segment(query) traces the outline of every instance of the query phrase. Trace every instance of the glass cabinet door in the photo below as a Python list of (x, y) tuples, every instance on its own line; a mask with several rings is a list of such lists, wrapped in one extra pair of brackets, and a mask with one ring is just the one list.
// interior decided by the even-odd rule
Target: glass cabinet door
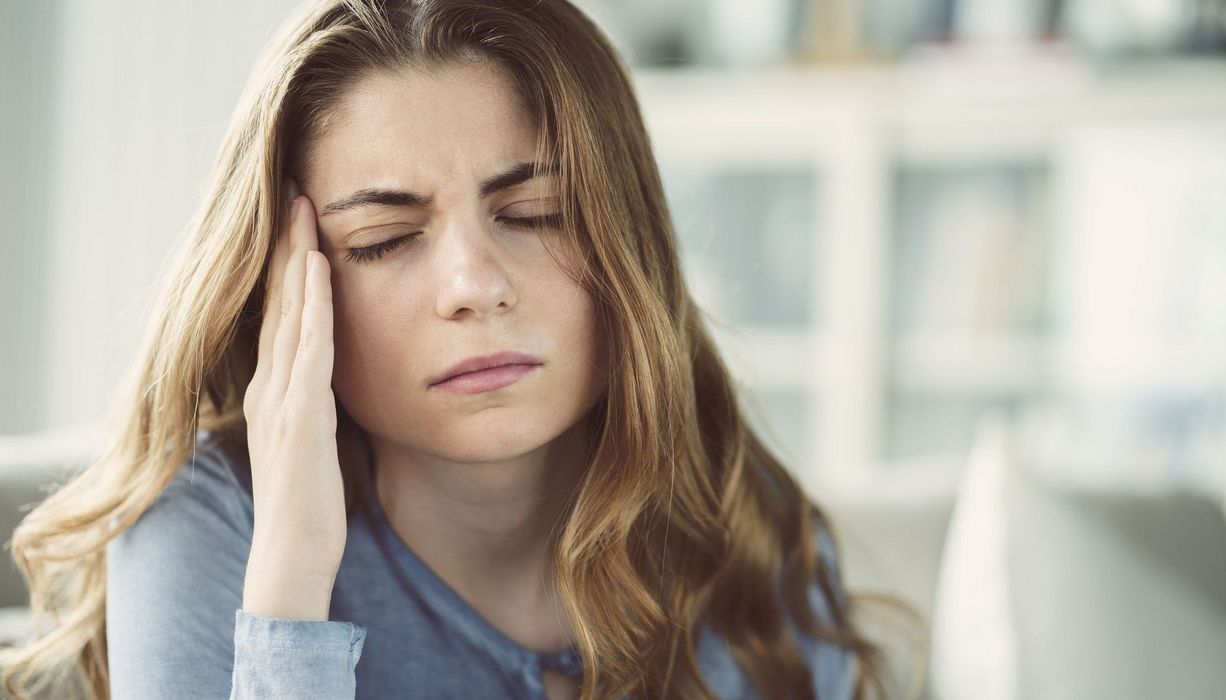
[(1050, 313), (1046, 295), (1050, 255), (1048, 168), (1044, 161), (963, 166), (905, 167), (896, 172), (889, 345), (893, 354), (886, 400), (886, 458), (902, 458), (937, 452), (956, 452), (970, 447), (977, 418), (993, 406), (1011, 412), (1044, 392), (1043, 341)]
[(741, 326), (772, 325), (792, 326), (802, 330), (816, 320), (812, 292), (812, 263), (815, 247), (815, 173), (810, 169), (728, 167), (703, 168), (675, 165), (661, 170), (682, 253), (697, 295), (700, 289), (705, 297), (699, 301), (710, 316)]
[(817, 237), (818, 174), (812, 165), (693, 164), (676, 159), (661, 159), (661, 171), (687, 280), (734, 375), (744, 386), (743, 408), (749, 421), (789, 465), (811, 463), (813, 455), (815, 369), (809, 340), (818, 315), (814, 258), (820, 246)]

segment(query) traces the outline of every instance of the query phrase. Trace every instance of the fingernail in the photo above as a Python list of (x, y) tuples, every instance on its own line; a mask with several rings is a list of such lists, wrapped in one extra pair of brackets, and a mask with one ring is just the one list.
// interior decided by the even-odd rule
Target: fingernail
[(289, 197), (292, 200), (297, 197), (300, 193), (298, 185), (292, 177), (288, 177), (287, 180), (287, 186)]

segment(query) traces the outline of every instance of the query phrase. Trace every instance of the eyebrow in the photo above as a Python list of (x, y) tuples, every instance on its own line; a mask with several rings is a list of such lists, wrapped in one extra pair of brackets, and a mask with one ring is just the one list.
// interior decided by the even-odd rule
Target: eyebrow
[[(433, 197), (409, 191), (381, 188), (364, 188), (323, 207), (318, 215), (322, 217), (344, 211), (373, 206), (390, 206), (429, 207), (433, 202)], [(556, 174), (555, 165), (529, 162), (522, 162), (501, 173), (494, 175), (482, 182), (479, 191), (482, 198), (514, 186), (538, 176)]]

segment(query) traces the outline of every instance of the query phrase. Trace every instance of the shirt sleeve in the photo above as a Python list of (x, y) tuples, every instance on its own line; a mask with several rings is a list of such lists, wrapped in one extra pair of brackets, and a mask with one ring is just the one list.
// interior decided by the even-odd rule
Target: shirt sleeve
[(235, 656), (232, 680), (233, 691), (231, 698), (294, 698), (305, 697), (335, 699), (354, 698), (356, 693), (355, 670), (364, 644), (366, 629), (347, 621), (307, 621), (265, 617), (249, 613), (240, 608), (235, 611)]
[(241, 610), (245, 571), (251, 543), (252, 522), (246, 495), (220, 454), (203, 451), (182, 468), (158, 499), (134, 523), (107, 544), (106, 629), (111, 697), (117, 700), (142, 700), (148, 698), (258, 698), (309, 697), (341, 700), (355, 698), (355, 672), (367, 630), (345, 620), (309, 621), (261, 617)]

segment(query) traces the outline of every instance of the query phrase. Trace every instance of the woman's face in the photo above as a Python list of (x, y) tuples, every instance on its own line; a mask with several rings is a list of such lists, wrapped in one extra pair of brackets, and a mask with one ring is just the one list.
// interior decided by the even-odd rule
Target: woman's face
[[(590, 295), (558, 265), (574, 266), (556, 224), (534, 229), (513, 224), (506, 219), (557, 216), (560, 193), (554, 176), (498, 177), (534, 161), (538, 133), (506, 78), (490, 66), (459, 62), (434, 73), (412, 69), (369, 76), (345, 94), (335, 126), (313, 144), (313, 162), (301, 185), (316, 209), (319, 247), (332, 264), (335, 347), (333, 388), (342, 406), (374, 438), (450, 461), (488, 461), (519, 456), (547, 444), (583, 418), (605, 390), (605, 346)], [(455, 393), (430, 385), (430, 380), (464, 359), (504, 351), (523, 352), (543, 363), (507, 386), (477, 393)], [(362, 204), (361, 194), (382, 191), (384, 201)], [(388, 244), (382, 256), (359, 249)]]

